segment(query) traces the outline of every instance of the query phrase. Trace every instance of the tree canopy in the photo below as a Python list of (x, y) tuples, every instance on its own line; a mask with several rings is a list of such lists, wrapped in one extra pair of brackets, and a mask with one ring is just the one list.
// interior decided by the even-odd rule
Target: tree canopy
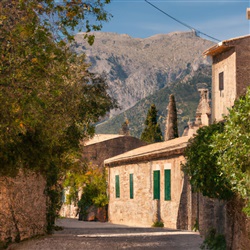
[(200, 192), (204, 195), (212, 198), (227, 199), (231, 198), (232, 194), (230, 183), (227, 179), (225, 174), (221, 171), (221, 167), (217, 163), (217, 159), (219, 154), (216, 152), (212, 153), (213, 148), (212, 147), (213, 137), (216, 133), (220, 133), (223, 131), (224, 125), (222, 122), (217, 124), (213, 124), (209, 126), (205, 126), (199, 129), (194, 137), (189, 140), (189, 144), (185, 150), (184, 154), (186, 158), (186, 162), (183, 166), (184, 172), (188, 174), (190, 178), (190, 182), (192, 186), (193, 191)]
[(159, 142), (163, 141), (163, 138), (161, 130), (159, 123), (157, 123), (157, 112), (158, 112), (155, 105), (153, 103), (149, 108), (145, 122), (145, 127), (141, 135), (141, 140), (146, 142), (149, 143)]
[(248, 88), (246, 95), (242, 97), (236, 101), (233, 108), (229, 110), (229, 115), (225, 119), (225, 127), (223, 132), (215, 135), (213, 139), (213, 152), (218, 153), (217, 163), (225, 174), (230, 182), (233, 191), (239, 193), (247, 202), (246, 211), (250, 216), (250, 88)]
[(235, 101), (234, 107), (229, 110), (229, 115), (224, 117), (224, 122), (200, 128), (197, 132), (197, 135), (191, 139), (189, 144), (185, 151), (186, 161), (182, 169), (190, 176), (190, 182), (194, 190), (202, 192), (203, 195), (214, 198), (224, 199), (228, 199), (235, 195), (239, 195), (246, 201), (244, 210), (248, 216), (250, 213), (250, 88), (248, 88), (246, 95)]
[[(92, 136), (94, 132), (94, 124), (112, 108), (116, 106), (115, 101), (107, 94), (107, 85), (104, 77), (90, 73), (84, 55), (77, 55), (72, 52), (66, 42), (72, 41), (73, 37), (71, 32), (84, 22), (86, 26), (81, 26), (85, 32), (102, 28), (96, 22), (107, 21), (108, 17), (103, 8), (105, 4), (109, 3), (109, 0), (82, 1), (68, 0), (59, 1), (45, 0), (1, 0), (0, 5), (0, 141), (0, 175), (15, 176), (20, 169), (30, 169), (40, 172), (46, 177), (47, 185), (45, 192), (49, 197), (47, 210), (48, 232), (52, 229), (58, 202), (61, 194), (57, 191), (57, 181), (67, 168), (82, 167), (80, 159), (80, 140)], [(91, 13), (92, 19), (87, 15)], [(91, 44), (93, 39), (88, 39)]]
[(48, 4), (53, 1), (16, 1), (0, 2), (1, 13), (0, 26), (1, 24), (0, 39), (1, 45), (0, 52), (1, 56), (0, 63), (0, 100), (1, 108), (0, 117), (1, 121), (0, 134), (0, 146), (1, 150), (0, 157), (2, 165), (0, 173), (5, 173), (11, 166), (15, 169), (22, 166), (28, 167), (45, 168), (54, 162), (60, 159), (59, 165), (65, 160), (70, 158), (68, 153), (79, 147), (79, 139), (89, 135), (93, 134), (93, 124), (112, 107), (114, 107), (114, 102), (106, 92), (107, 86), (103, 78), (89, 73), (84, 55), (78, 56), (72, 53), (67, 46), (63, 46), (54, 41), (52, 34), (46, 27), (41, 25), (39, 17), (32, 7), (36, 2)]
[(166, 121), (165, 137), (165, 141), (170, 140), (176, 138), (178, 138), (178, 131), (177, 116), (177, 112), (175, 98), (173, 94), (172, 93), (169, 97), (168, 112), (168, 113)]

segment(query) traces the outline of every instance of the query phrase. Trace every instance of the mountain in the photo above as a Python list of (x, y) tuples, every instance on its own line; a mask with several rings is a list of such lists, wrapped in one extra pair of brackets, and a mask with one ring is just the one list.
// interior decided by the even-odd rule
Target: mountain
[[(202, 56), (202, 52), (208, 48), (214, 45), (214, 43), (196, 36), (194, 32), (176, 32), (168, 34), (161, 34), (142, 39), (114, 33), (95, 32), (95, 42), (91, 47), (79, 32), (75, 38), (76, 42), (73, 48), (77, 53), (85, 53), (91, 65), (90, 71), (98, 73), (106, 73), (109, 90), (111, 96), (117, 99), (121, 109), (111, 111), (110, 118), (131, 108), (141, 100), (155, 93), (160, 90), (167, 89), (171, 92), (171, 88), (174, 88), (176, 83), (182, 81), (187, 82), (197, 74), (197, 70), (203, 65), (209, 65), (207, 59)], [(166, 100), (169, 97), (165, 96)]]
[(139, 101), (136, 105), (122, 113), (118, 115), (113, 117), (106, 121), (96, 126), (96, 133), (106, 133), (115, 134), (119, 133), (122, 124), (125, 120), (129, 120), (129, 125), (130, 135), (140, 138), (142, 132), (144, 127), (144, 122), (146, 118), (147, 112), (151, 104), (154, 103), (157, 107), (159, 119), (158, 120), (161, 126), (162, 132), (164, 132), (166, 116), (167, 116), (167, 107), (170, 93), (175, 95), (175, 97), (178, 115), (178, 125), (179, 135), (181, 136), (183, 132), (184, 128), (189, 120), (193, 120), (195, 118), (195, 114), (198, 104), (200, 97), (198, 90), (200, 88), (207, 88), (211, 90), (211, 65), (200, 65), (198, 69), (195, 72), (192, 77), (187, 77), (184, 79), (176, 81), (161, 89), (157, 91), (153, 94)]

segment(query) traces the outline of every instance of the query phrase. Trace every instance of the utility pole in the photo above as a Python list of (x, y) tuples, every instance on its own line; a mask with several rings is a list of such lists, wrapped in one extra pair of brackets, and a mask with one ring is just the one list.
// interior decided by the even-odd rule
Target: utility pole
[(246, 12), (246, 16), (249, 21), (250, 19), (250, 8), (247, 8)]

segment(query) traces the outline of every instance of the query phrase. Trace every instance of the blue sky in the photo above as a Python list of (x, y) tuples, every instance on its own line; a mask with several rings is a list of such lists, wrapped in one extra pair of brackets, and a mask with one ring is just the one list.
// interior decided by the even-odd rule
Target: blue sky
[[(229, 0), (225, 1), (219, 0), (198, 0), (147, 0), (165, 12), (179, 20), (207, 34), (220, 40), (228, 39), (239, 36), (250, 34), (250, 20), (246, 20), (246, 10), (250, 5), (250, 0)], [(189, 29), (176, 22), (147, 3), (143, 0), (111, 0), (110, 4), (106, 6), (106, 10), (112, 14), (113, 18), (107, 23), (103, 24), (103, 32), (115, 32), (121, 34), (126, 34), (136, 38), (145, 38), (157, 34), (161, 34), (176, 31), (189, 31)]]

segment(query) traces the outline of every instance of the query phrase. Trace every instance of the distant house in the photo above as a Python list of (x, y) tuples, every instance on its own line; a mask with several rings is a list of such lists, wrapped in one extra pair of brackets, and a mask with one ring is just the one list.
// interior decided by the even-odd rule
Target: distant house
[[(82, 159), (89, 163), (99, 167), (103, 169), (103, 163), (105, 159), (109, 158), (114, 156), (145, 145), (147, 144), (137, 138), (130, 136), (126, 136), (115, 134), (96, 134), (93, 138), (85, 142), (82, 142), (83, 146), (82, 155)], [(73, 204), (66, 204), (66, 195), (69, 194), (69, 189), (64, 190), (63, 202), (62, 206), (60, 210), (60, 216), (74, 218), (78, 216), (78, 209), (77, 204), (71, 203)], [(80, 189), (78, 195), (80, 200), (82, 193)]]
[(212, 122), (222, 120), (224, 115), (228, 115), (228, 108), (231, 108), (234, 104), (235, 99), (246, 93), (247, 86), (250, 86), (250, 35), (239, 37), (223, 41), (205, 51), (203, 54), (212, 58)]
[(86, 142), (83, 142), (84, 147), (83, 148), (82, 154), (82, 158), (88, 162), (92, 162), (91, 163), (100, 167), (103, 167), (103, 163), (105, 159), (115, 156), (136, 148), (147, 145), (146, 144), (146, 143), (142, 141), (137, 138), (131, 136), (127, 136), (115, 134), (96, 134), (93, 138)]

